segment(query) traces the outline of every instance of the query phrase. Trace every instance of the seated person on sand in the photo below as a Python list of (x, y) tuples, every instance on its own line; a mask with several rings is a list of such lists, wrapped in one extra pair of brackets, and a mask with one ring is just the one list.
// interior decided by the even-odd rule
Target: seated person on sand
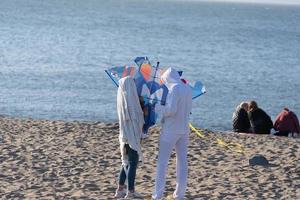
[(287, 108), (284, 108), (278, 115), (274, 123), (274, 128), (277, 132), (276, 131), (275, 135), (282, 136), (288, 136), (290, 132), (291, 133), (300, 133), (300, 130), (299, 121), (295, 113), (291, 111)]
[[(119, 138), (121, 154), (122, 163), (118, 183), (118, 189), (116, 190), (115, 197), (120, 198), (131, 198), (140, 197), (140, 195), (135, 192), (135, 183), (136, 171), (139, 159), (143, 161), (143, 158), (141, 144), (141, 140), (143, 136), (143, 131), (142, 130), (144, 123), (144, 114), (140, 104), (139, 98), (137, 94), (136, 86), (134, 80), (130, 77), (124, 77), (119, 80), (119, 85), (117, 97), (117, 110), (119, 121)], [(127, 178), (127, 189), (125, 184)]]
[(270, 134), (270, 131), (273, 127), (273, 123), (269, 115), (267, 115), (265, 111), (258, 107), (257, 103), (254, 101), (250, 101), (249, 105), (249, 109), (248, 116), (250, 121), (252, 132), (258, 134)]
[(238, 132), (249, 133), (250, 131), (250, 123), (247, 112), (248, 110), (248, 103), (246, 102), (241, 102), (236, 108), (236, 109), (233, 114), (232, 119), (233, 130), (234, 132)]

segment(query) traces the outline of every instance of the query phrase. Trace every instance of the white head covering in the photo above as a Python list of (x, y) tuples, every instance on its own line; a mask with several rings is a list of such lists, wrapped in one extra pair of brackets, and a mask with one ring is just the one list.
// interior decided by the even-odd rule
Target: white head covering
[(119, 119), (120, 131), (119, 140), (120, 140), (122, 159), (123, 163), (126, 163), (126, 156), (124, 153), (124, 146), (126, 142), (133, 150), (137, 151), (142, 161), (144, 156), (142, 156), (140, 140), (142, 135), (142, 129), (144, 122), (144, 117), (142, 109), (139, 100), (136, 87), (134, 81), (131, 77), (127, 76), (119, 80), (119, 85), (117, 97), (117, 110)]
[(118, 112), (119, 119), (126, 120), (131, 120), (135, 119), (138, 120), (142, 115), (143, 117), (143, 112), (140, 105), (136, 87), (134, 80), (130, 77), (129, 76), (122, 78), (119, 80), (119, 84), (117, 100)]
[(183, 83), (180, 78), (179, 73), (174, 69), (170, 67), (171, 68), (169, 68), (165, 71), (161, 77), (161, 79), (168, 89), (170, 90), (172, 89), (174, 85), (179, 84), (183, 84)]

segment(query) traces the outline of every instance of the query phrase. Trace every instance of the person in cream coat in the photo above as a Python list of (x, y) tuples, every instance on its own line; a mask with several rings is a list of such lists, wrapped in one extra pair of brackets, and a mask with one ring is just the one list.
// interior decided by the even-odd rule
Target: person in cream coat
[[(136, 171), (139, 160), (143, 161), (143, 158), (141, 144), (141, 140), (143, 137), (143, 133), (142, 129), (144, 124), (144, 114), (140, 104), (139, 98), (137, 92), (136, 86), (134, 81), (131, 77), (127, 76), (119, 80), (119, 85), (117, 97), (117, 110), (119, 121), (119, 138), (122, 161), (122, 164), (118, 182), (118, 189), (116, 190), (115, 197), (118, 198), (128, 198), (141, 197), (135, 190), (135, 183)], [(125, 182), (127, 178), (128, 183), (127, 190), (125, 187)]]

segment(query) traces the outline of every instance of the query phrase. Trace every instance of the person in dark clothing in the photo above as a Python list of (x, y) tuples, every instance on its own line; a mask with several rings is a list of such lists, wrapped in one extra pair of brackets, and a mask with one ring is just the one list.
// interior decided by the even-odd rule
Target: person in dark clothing
[(248, 116), (250, 121), (252, 132), (258, 134), (270, 134), (270, 131), (273, 127), (273, 123), (269, 115), (267, 115), (265, 111), (264, 111), (260, 108), (258, 108), (257, 104), (255, 101), (251, 101), (249, 104), (249, 111)]
[(275, 135), (282, 136), (288, 136), (290, 132), (291, 133), (300, 133), (300, 128), (299, 121), (295, 113), (291, 111), (288, 108), (284, 108), (278, 115), (274, 123), (274, 128), (277, 132), (276, 131)]
[(250, 123), (247, 112), (248, 110), (248, 103), (246, 102), (242, 102), (241, 104), (237, 106), (235, 111), (233, 114), (232, 119), (233, 131), (236, 132), (240, 132), (249, 133), (250, 131)]

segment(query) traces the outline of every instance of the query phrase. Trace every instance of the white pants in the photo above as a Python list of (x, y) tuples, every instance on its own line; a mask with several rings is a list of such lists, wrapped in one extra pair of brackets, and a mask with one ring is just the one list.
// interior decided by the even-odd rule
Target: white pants
[(180, 200), (184, 199), (184, 197), (187, 185), (188, 166), (187, 157), (188, 146), (189, 138), (189, 134), (161, 134), (160, 138), (158, 158), (157, 168), (157, 172), (155, 182), (155, 188), (151, 198), (156, 199), (154, 200), (162, 199), (165, 188), (166, 177), (168, 164), (169, 159), (175, 146), (176, 158), (176, 188), (173, 195), (174, 198)]

